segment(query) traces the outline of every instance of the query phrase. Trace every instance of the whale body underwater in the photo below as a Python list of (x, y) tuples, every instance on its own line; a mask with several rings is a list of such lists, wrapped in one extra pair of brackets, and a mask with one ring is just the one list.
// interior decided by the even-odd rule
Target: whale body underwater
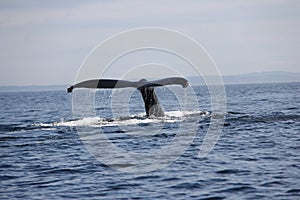
[(114, 80), (116, 79), (94, 79), (81, 82), (71, 86), (67, 90), (67, 92), (70, 93), (76, 88), (104, 89), (110, 89), (127, 88), (129, 87), (136, 88), (141, 94), (144, 102), (147, 119), (152, 116), (157, 117), (164, 117), (164, 113), (163, 109), (160, 104), (157, 96), (155, 92), (155, 87), (170, 85), (180, 85), (184, 88), (188, 87), (189, 83), (187, 80), (181, 77), (172, 77), (151, 81), (147, 81), (146, 79), (142, 79), (138, 81)]

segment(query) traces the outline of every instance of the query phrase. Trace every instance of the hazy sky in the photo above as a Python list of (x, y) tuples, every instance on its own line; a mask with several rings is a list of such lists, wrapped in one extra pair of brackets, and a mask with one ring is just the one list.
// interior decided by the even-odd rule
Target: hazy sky
[(0, 0), (0, 85), (34, 85), (57, 84), (70, 84), (74, 81), (78, 68), (90, 51), (99, 43), (114, 34), (128, 29), (144, 27), (164, 27), (177, 30), (190, 36), (204, 46), (219, 68), (220, 72), (225, 75), (264, 71), (274, 71), (280, 70), (300, 73), (300, 1), (294, 0), (242, 0), (166, 1), (161, 0), (143, 1), (139, 0), (127, 1), (110, 0), (96, 1), (26, 0), (22, 1), (14, 0)]

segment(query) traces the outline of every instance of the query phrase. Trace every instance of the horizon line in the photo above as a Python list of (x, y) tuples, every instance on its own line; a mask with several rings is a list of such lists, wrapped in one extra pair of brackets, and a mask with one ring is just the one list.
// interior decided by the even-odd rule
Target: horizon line
[[(273, 70), (275, 71), (263, 71), (253, 72), (238, 74), (224, 74), (226, 75), (221, 74), (222, 79), (223, 77), (238, 76), (248, 75), (255, 74), (272, 73), (288, 73), (295, 76), (299, 75), (299, 82), (300, 80), (300, 72), (296, 72), (277, 70)], [(52, 87), (67, 86), (73, 83), (61, 83), (57, 84), (55, 83), (53, 84), (33, 84), (15, 85), (0, 85), (0, 87), (4, 88), (5, 87)], [(216, 76), (218, 75), (205, 75), (202, 77), (211, 77)], [(197, 77), (199, 76), (188, 75), (190, 76), (185, 76), (187, 77), (194, 78), (192, 77)], [(136, 80), (139, 78), (133, 78), (129, 80)], [(105, 78), (108, 79), (116, 79), (114, 78)], [(156, 78), (161, 78), (159, 77), (153, 77)], [(225, 85), (225, 81), (223, 79), (224, 83)], [(290, 82), (294, 82), (296, 81), (292, 81)], [(287, 82), (286, 80), (285, 82)]]

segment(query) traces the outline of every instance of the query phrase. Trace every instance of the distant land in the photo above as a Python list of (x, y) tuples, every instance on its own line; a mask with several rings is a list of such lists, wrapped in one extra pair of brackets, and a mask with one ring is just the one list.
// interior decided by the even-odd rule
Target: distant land
[[(271, 71), (267, 72), (258, 72), (245, 74), (235, 75), (226, 75), (222, 76), (223, 80), (225, 84), (243, 84), (266, 83), (273, 83), (296, 82), (300, 82), (300, 73), (296, 73), (281, 71)], [(30, 91), (28, 92), (43, 91), (66, 91), (66, 88), (70, 85), (34, 85), (30, 86), (0, 86), (0, 92), (23, 92)], [(188, 78), (192, 85), (205, 85), (204, 79), (200, 77), (192, 76)], [(206, 76), (207, 79), (214, 78), (214, 76)]]
[[(257, 72), (245, 74), (235, 75), (226, 75), (222, 76), (222, 77), (224, 84), (244, 84), (265, 83), (274, 83), (295, 82), (300, 82), (300, 73), (287, 72), (283, 71), (270, 71), (266, 72)], [(204, 85), (205, 83), (203, 79), (204, 78), (194, 77), (190, 77), (189, 79), (192, 84), (195, 85)], [(215, 76), (206, 76), (207, 79), (214, 79)]]

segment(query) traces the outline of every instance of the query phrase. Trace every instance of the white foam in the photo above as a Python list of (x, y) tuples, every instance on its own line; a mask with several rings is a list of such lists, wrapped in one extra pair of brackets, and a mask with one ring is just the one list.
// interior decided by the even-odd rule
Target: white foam
[(64, 121), (49, 123), (45, 123), (35, 124), (35, 126), (46, 127), (50, 127), (65, 126), (69, 127), (84, 126), (96, 127), (115, 126), (123, 126), (140, 124), (159, 123), (174, 123), (183, 121), (186, 118), (195, 116), (199, 116), (204, 117), (209, 115), (209, 112), (193, 111), (168, 111), (170, 112), (165, 112), (165, 117), (155, 118), (146, 118), (145, 114), (143, 113), (142, 113), (135, 115), (123, 117), (113, 119), (109, 119), (98, 117), (87, 117), (80, 119), (68, 121)]

